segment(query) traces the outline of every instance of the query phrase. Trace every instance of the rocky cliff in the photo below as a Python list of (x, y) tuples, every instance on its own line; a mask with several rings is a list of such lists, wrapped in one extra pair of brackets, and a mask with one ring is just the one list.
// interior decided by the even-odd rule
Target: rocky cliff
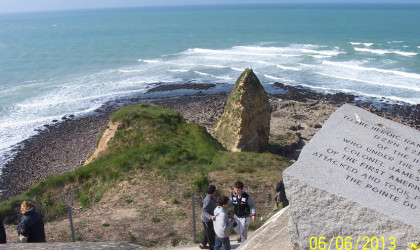
[(268, 99), (266, 93), (259, 80), (251, 68), (247, 68), (238, 79), (230, 95), (226, 105), (225, 110), (221, 118), (217, 123), (212, 134), (226, 149), (236, 152), (248, 151), (257, 152), (262, 152), (268, 150), (268, 140), (270, 132), (270, 108)]

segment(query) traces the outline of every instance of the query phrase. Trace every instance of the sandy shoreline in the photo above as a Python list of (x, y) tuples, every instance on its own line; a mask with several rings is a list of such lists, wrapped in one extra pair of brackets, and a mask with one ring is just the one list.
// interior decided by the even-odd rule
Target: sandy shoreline
[[(202, 124), (210, 131), (223, 112), (229, 93), (223, 92), (214, 94), (207, 91), (215, 86), (208, 84), (183, 84), (174, 86), (158, 86), (149, 92), (162, 92), (183, 89), (192, 89), (198, 91), (198, 94), (175, 97), (144, 96), (137, 98), (109, 103), (89, 116), (78, 119), (67, 119), (52, 126), (48, 126), (47, 130), (23, 142), (24, 148), (18, 151), (13, 159), (5, 165), (0, 181), (0, 190), (4, 190), (0, 196), (0, 201), (5, 200), (22, 192), (37, 181), (52, 175), (56, 175), (71, 171), (81, 166), (95, 149), (98, 137), (106, 129), (110, 113), (122, 105), (143, 102), (150, 102), (169, 107), (181, 113), (188, 121)], [(290, 138), (289, 142), (281, 148), (281, 154), (297, 158), (296, 154), (303, 145), (320, 129), (322, 125), (335, 110), (343, 104), (354, 102), (354, 96), (345, 94), (325, 95), (298, 88), (288, 87), (278, 84), (274, 85), (285, 90), (285, 94), (269, 94), (272, 120), (270, 140), (275, 140), (287, 134)], [(420, 106), (406, 105), (389, 105), (381, 109), (375, 108), (370, 102), (357, 104), (374, 113), (420, 130)]]

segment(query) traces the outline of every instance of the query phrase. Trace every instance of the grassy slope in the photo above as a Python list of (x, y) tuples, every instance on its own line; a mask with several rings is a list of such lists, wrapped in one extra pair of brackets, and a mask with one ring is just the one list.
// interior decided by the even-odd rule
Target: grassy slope
[[(58, 176), (54, 176), (38, 182), (24, 193), (0, 204), (0, 216), (4, 216), (17, 213), (21, 200), (34, 200), (51, 225), (59, 226), (53, 221), (59, 221), (65, 213), (67, 205), (84, 208), (75, 214), (76, 232), (79, 240), (127, 240), (150, 246), (176, 244), (183, 240), (190, 238), (190, 218), (191, 211), (189, 194), (194, 191), (201, 193), (210, 182), (216, 184), (221, 193), (227, 196), (233, 182), (237, 180), (243, 180), (251, 193), (272, 188), (281, 177), (282, 170), (291, 163), (276, 154), (236, 153), (225, 151), (222, 146), (208, 134), (203, 126), (196, 124), (187, 124), (180, 114), (169, 109), (149, 104), (139, 104), (122, 108), (111, 116), (111, 120), (121, 122), (121, 126), (109, 143), (107, 152), (100, 158), (88, 165), (71, 172)], [(109, 213), (108, 218), (115, 218), (109, 222), (95, 217), (93, 212), (100, 208), (105, 209), (111, 206), (127, 217)], [(65, 241), (65, 239), (51, 235), (52, 240)], [(111, 237), (106, 232), (119, 231)]]

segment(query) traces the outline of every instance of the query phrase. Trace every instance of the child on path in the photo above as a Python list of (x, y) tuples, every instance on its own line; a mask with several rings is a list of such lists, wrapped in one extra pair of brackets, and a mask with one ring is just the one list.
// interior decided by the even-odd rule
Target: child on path
[(216, 236), (214, 250), (218, 250), (221, 249), (226, 250), (230, 250), (231, 248), (229, 238), (229, 231), (230, 227), (232, 227), (235, 222), (235, 218), (230, 221), (229, 222), (229, 217), (227, 213), (226, 208), (228, 207), (229, 199), (228, 197), (224, 196), (223, 195), (220, 199), (219, 203), (220, 205), (215, 208), (214, 212), (214, 216), (216, 217), (214, 221), (214, 229)]

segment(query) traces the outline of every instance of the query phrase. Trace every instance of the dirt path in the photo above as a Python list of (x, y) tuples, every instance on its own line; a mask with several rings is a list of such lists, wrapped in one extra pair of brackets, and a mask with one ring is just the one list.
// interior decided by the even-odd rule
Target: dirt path
[(98, 158), (99, 155), (107, 149), (107, 145), (109, 141), (114, 135), (117, 130), (120, 123), (115, 123), (111, 121), (110, 121), (107, 126), (107, 128), (103, 134), (94, 152), (87, 160), (84, 165), (86, 165), (90, 163), (97, 158)]

